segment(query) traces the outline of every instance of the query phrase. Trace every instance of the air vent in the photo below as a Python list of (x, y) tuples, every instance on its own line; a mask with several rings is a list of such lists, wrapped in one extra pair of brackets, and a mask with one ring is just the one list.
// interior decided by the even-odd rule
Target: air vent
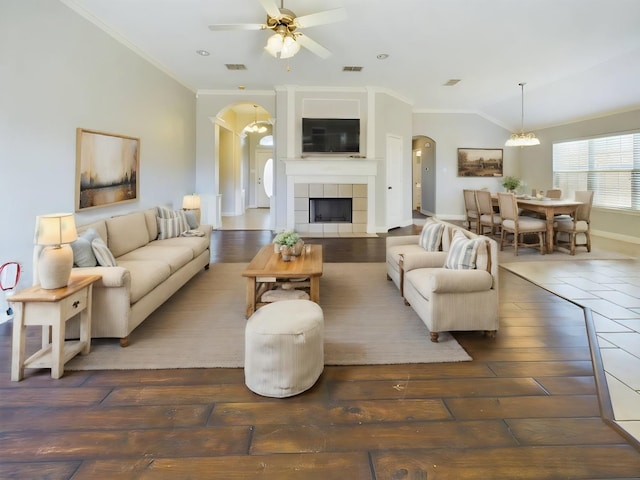
[(358, 72), (362, 71), (363, 67), (359, 66), (344, 66), (342, 70), (345, 72)]
[(453, 86), (460, 82), (462, 80), (458, 79), (450, 79), (443, 85), (446, 86)]
[(226, 68), (229, 70), (247, 70), (246, 66), (243, 64), (225, 64)]

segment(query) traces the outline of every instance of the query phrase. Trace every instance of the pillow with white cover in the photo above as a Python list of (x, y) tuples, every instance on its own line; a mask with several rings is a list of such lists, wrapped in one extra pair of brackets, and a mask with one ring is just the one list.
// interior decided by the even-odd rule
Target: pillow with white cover
[(92, 249), (97, 261), (98, 265), (102, 266), (107, 267), (117, 266), (117, 263), (112, 253), (108, 247), (102, 239), (99, 237), (91, 241)]
[(87, 230), (78, 236), (77, 240), (70, 244), (73, 254), (73, 264), (77, 267), (95, 267), (97, 264), (97, 260), (93, 251), (91, 243), (94, 239), (99, 238), (98, 232), (93, 228), (88, 228)]
[(450, 269), (454, 269), (467, 270), (476, 269), (476, 262), (477, 252), (482, 239), (478, 238), (474, 239), (468, 239), (461, 231), (456, 231), (451, 241), (444, 267)]
[(422, 230), (419, 239), (419, 245), (427, 251), (439, 251), (440, 249), (444, 228), (444, 224), (433, 221), (427, 221)]

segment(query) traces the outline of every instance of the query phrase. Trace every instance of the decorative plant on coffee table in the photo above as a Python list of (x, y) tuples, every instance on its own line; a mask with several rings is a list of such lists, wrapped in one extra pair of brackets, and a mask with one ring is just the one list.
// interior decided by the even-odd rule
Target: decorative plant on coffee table
[(280, 247), (278, 249), (282, 255), (283, 260), (288, 261), (292, 255), (300, 255), (302, 248), (302, 241), (298, 233), (292, 230), (288, 230), (278, 233), (275, 237), (273, 241), (274, 244)]
[(521, 183), (519, 179), (513, 176), (507, 176), (503, 178), (502, 186), (509, 192), (515, 192), (515, 190), (519, 187)]

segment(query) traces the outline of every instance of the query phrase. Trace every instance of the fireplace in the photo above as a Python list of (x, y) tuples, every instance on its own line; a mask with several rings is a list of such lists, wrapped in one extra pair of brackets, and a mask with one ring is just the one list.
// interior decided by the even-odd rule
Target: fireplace
[(309, 198), (309, 223), (352, 223), (352, 198)]
[[(342, 158), (336, 159), (314, 159), (307, 158), (285, 160), (287, 183), (287, 219), (286, 224), (288, 228), (307, 234), (333, 235), (375, 234), (376, 183), (377, 161), (361, 159)], [(351, 199), (351, 221), (310, 221), (310, 199)]]

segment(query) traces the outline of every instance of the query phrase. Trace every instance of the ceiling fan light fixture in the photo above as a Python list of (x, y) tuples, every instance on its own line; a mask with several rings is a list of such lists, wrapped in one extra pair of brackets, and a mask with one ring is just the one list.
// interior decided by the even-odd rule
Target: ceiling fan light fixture
[(524, 133), (524, 87), (525, 83), (518, 83), (521, 88), (521, 129), (520, 133), (513, 133), (510, 137), (505, 143), (505, 146), (514, 147), (519, 147), (532, 146), (541, 145), (539, 140), (534, 133)]
[(300, 51), (300, 45), (293, 36), (289, 35), (284, 37), (282, 49), (280, 53), (280, 59), (291, 58)]
[(284, 39), (282, 35), (278, 33), (273, 34), (275, 35), (270, 36), (264, 49), (273, 56), (276, 57), (278, 53), (280, 53), (283, 47)]

